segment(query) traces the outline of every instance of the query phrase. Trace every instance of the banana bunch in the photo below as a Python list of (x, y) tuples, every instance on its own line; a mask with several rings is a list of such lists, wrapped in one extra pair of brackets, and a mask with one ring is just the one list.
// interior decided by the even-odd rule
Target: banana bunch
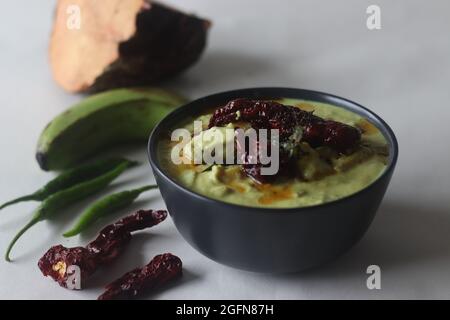
[(140, 89), (116, 89), (91, 96), (62, 113), (49, 123), (40, 136), (37, 149), (36, 158), (42, 170), (62, 170), (76, 165), (84, 159), (110, 147), (125, 143), (137, 141), (146, 141), (155, 125), (170, 112), (175, 108), (185, 103), (184, 99), (165, 90), (153, 88)]

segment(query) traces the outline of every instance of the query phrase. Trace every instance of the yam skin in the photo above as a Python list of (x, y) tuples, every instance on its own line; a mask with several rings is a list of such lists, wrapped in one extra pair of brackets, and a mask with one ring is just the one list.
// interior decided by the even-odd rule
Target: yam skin
[[(207, 33), (210, 25), (209, 21), (189, 15), (163, 5), (147, 0), (103, 0), (99, 1), (89, 0), (58, 0), (55, 19), (49, 48), (50, 62), (54, 79), (61, 87), (70, 92), (96, 92), (121, 87), (139, 86), (152, 84), (180, 73), (198, 60), (206, 45)], [(80, 10), (80, 28), (69, 28), (67, 22), (70, 16), (69, 7), (76, 5)]]

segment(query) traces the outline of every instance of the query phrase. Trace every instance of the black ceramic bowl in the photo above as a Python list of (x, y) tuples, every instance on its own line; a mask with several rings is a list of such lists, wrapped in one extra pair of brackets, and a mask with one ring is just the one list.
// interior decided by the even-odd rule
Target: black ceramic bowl
[[(398, 154), (398, 146), (394, 133), (382, 119), (367, 109), (351, 101), (329, 94), (307, 90), (283, 88), (252, 88), (225, 92), (212, 95), (191, 102), (177, 109), (160, 122), (151, 135), (149, 143), (149, 159), (163, 198), (177, 228), (187, 242), (203, 254), (213, 260), (232, 267), (259, 272), (294, 272), (320, 265), (339, 256), (353, 246), (364, 234), (372, 221), (384, 195), (394, 170)], [(157, 155), (158, 145), (163, 138), (170, 137), (170, 129), (175, 128), (191, 117), (204, 112), (206, 108), (217, 107), (233, 99), (241, 97), (257, 99), (294, 98), (329, 103), (352, 111), (365, 117), (381, 130), (389, 144), (390, 154), (388, 164), (383, 174), (369, 186), (359, 192), (338, 200), (320, 205), (298, 208), (277, 209), (248, 207), (226, 203), (203, 196), (187, 189), (179, 184), (162, 168)]]

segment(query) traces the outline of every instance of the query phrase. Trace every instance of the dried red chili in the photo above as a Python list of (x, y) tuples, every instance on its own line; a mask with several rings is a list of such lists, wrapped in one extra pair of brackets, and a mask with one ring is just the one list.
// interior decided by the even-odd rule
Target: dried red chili
[(110, 263), (121, 253), (132, 237), (131, 233), (140, 230), (151, 227), (163, 221), (167, 216), (167, 212), (163, 210), (158, 211), (148, 210), (141, 210), (120, 220), (113, 224), (109, 225), (101, 230), (97, 238), (85, 247), (81, 247), (67, 248), (61, 245), (54, 246), (47, 251), (37, 264), (44, 276), (49, 276), (59, 283), (63, 287), (67, 287), (67, 281), (70, 276), (67, 271), (69, 266), (77, 266), (81, 271), (80, 277), (82, 283), (98, 269), (102, 265)]
[(176, 256), (169, 253), (155, 256), (149, 264), (141, 268), (137, 268), (127, 273), (107, 286), (105, 292), (97, 298), (100, 300), (106, 300), (129, 299), (143, 294), (161, 286), (181, 276), (182, 274), (182, 261)]
[(255, 129), (278, 129), (281, 141), (287, 139), (293, 132), (296, 126), (300, 126), (304, 129), (302, 140), (309, 143), (313, 146), (329, 146), (337, 151), (342, 152), (352, 147), (359, 141), (361, 134), (357, 128), (338, 122), (329, 120), (325, 120), (308, 112), (295, 107), (281, 104), (273, 101), (241, 99), (237, 99), (229, 102), (224, 106), (215, 111), (210, 121), (209, 127), (225, 125), (232, 122), (241, 121), (248, 121)]
[[(288, 141), (299, 127), (303, 130), (301, 141), (309, 143), (312, 147), (327, 146), (341, 153), (343, 153), (357, 145), (361, 137), (361, 133), (357, 128), (338, 122), (329, 120), (325, 120), (308, 112), (295, 107), (281, 104), (273, 101), (242, 99), (237, 99), (229, 102), (224, 106), (217, 109), (210, 120), (209, 127), (218, 126), (222, 126), (232, 122), (243, 121), (249, 122), (252, 127), (256, 129), (278, 129), (280, 140), (280, 169), (279, 173), (283, 172), (289, 164), (292, 154), (291, 150), (282, 148), (283, 142)], [(244, 162), (243, 171), (251, 177), (260, 182), (265, 182), (270, 176), (261, 176), (261, 164), (250, 164)]]

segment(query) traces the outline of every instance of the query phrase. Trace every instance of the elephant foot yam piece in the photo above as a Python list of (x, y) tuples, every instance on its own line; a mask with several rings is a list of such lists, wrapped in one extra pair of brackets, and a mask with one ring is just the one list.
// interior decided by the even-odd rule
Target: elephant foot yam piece
[(104, 0), (100, 1), (84, 0), (58, 0), (55, 19), (49, 49), (50, 61), (54, 80), (68, 92), (96, 92), (114, 88), (149, 85), (178, 74), (198, 60), (205, 47), (210, 21), (189, 15), (164, 5), (146, 0)]

